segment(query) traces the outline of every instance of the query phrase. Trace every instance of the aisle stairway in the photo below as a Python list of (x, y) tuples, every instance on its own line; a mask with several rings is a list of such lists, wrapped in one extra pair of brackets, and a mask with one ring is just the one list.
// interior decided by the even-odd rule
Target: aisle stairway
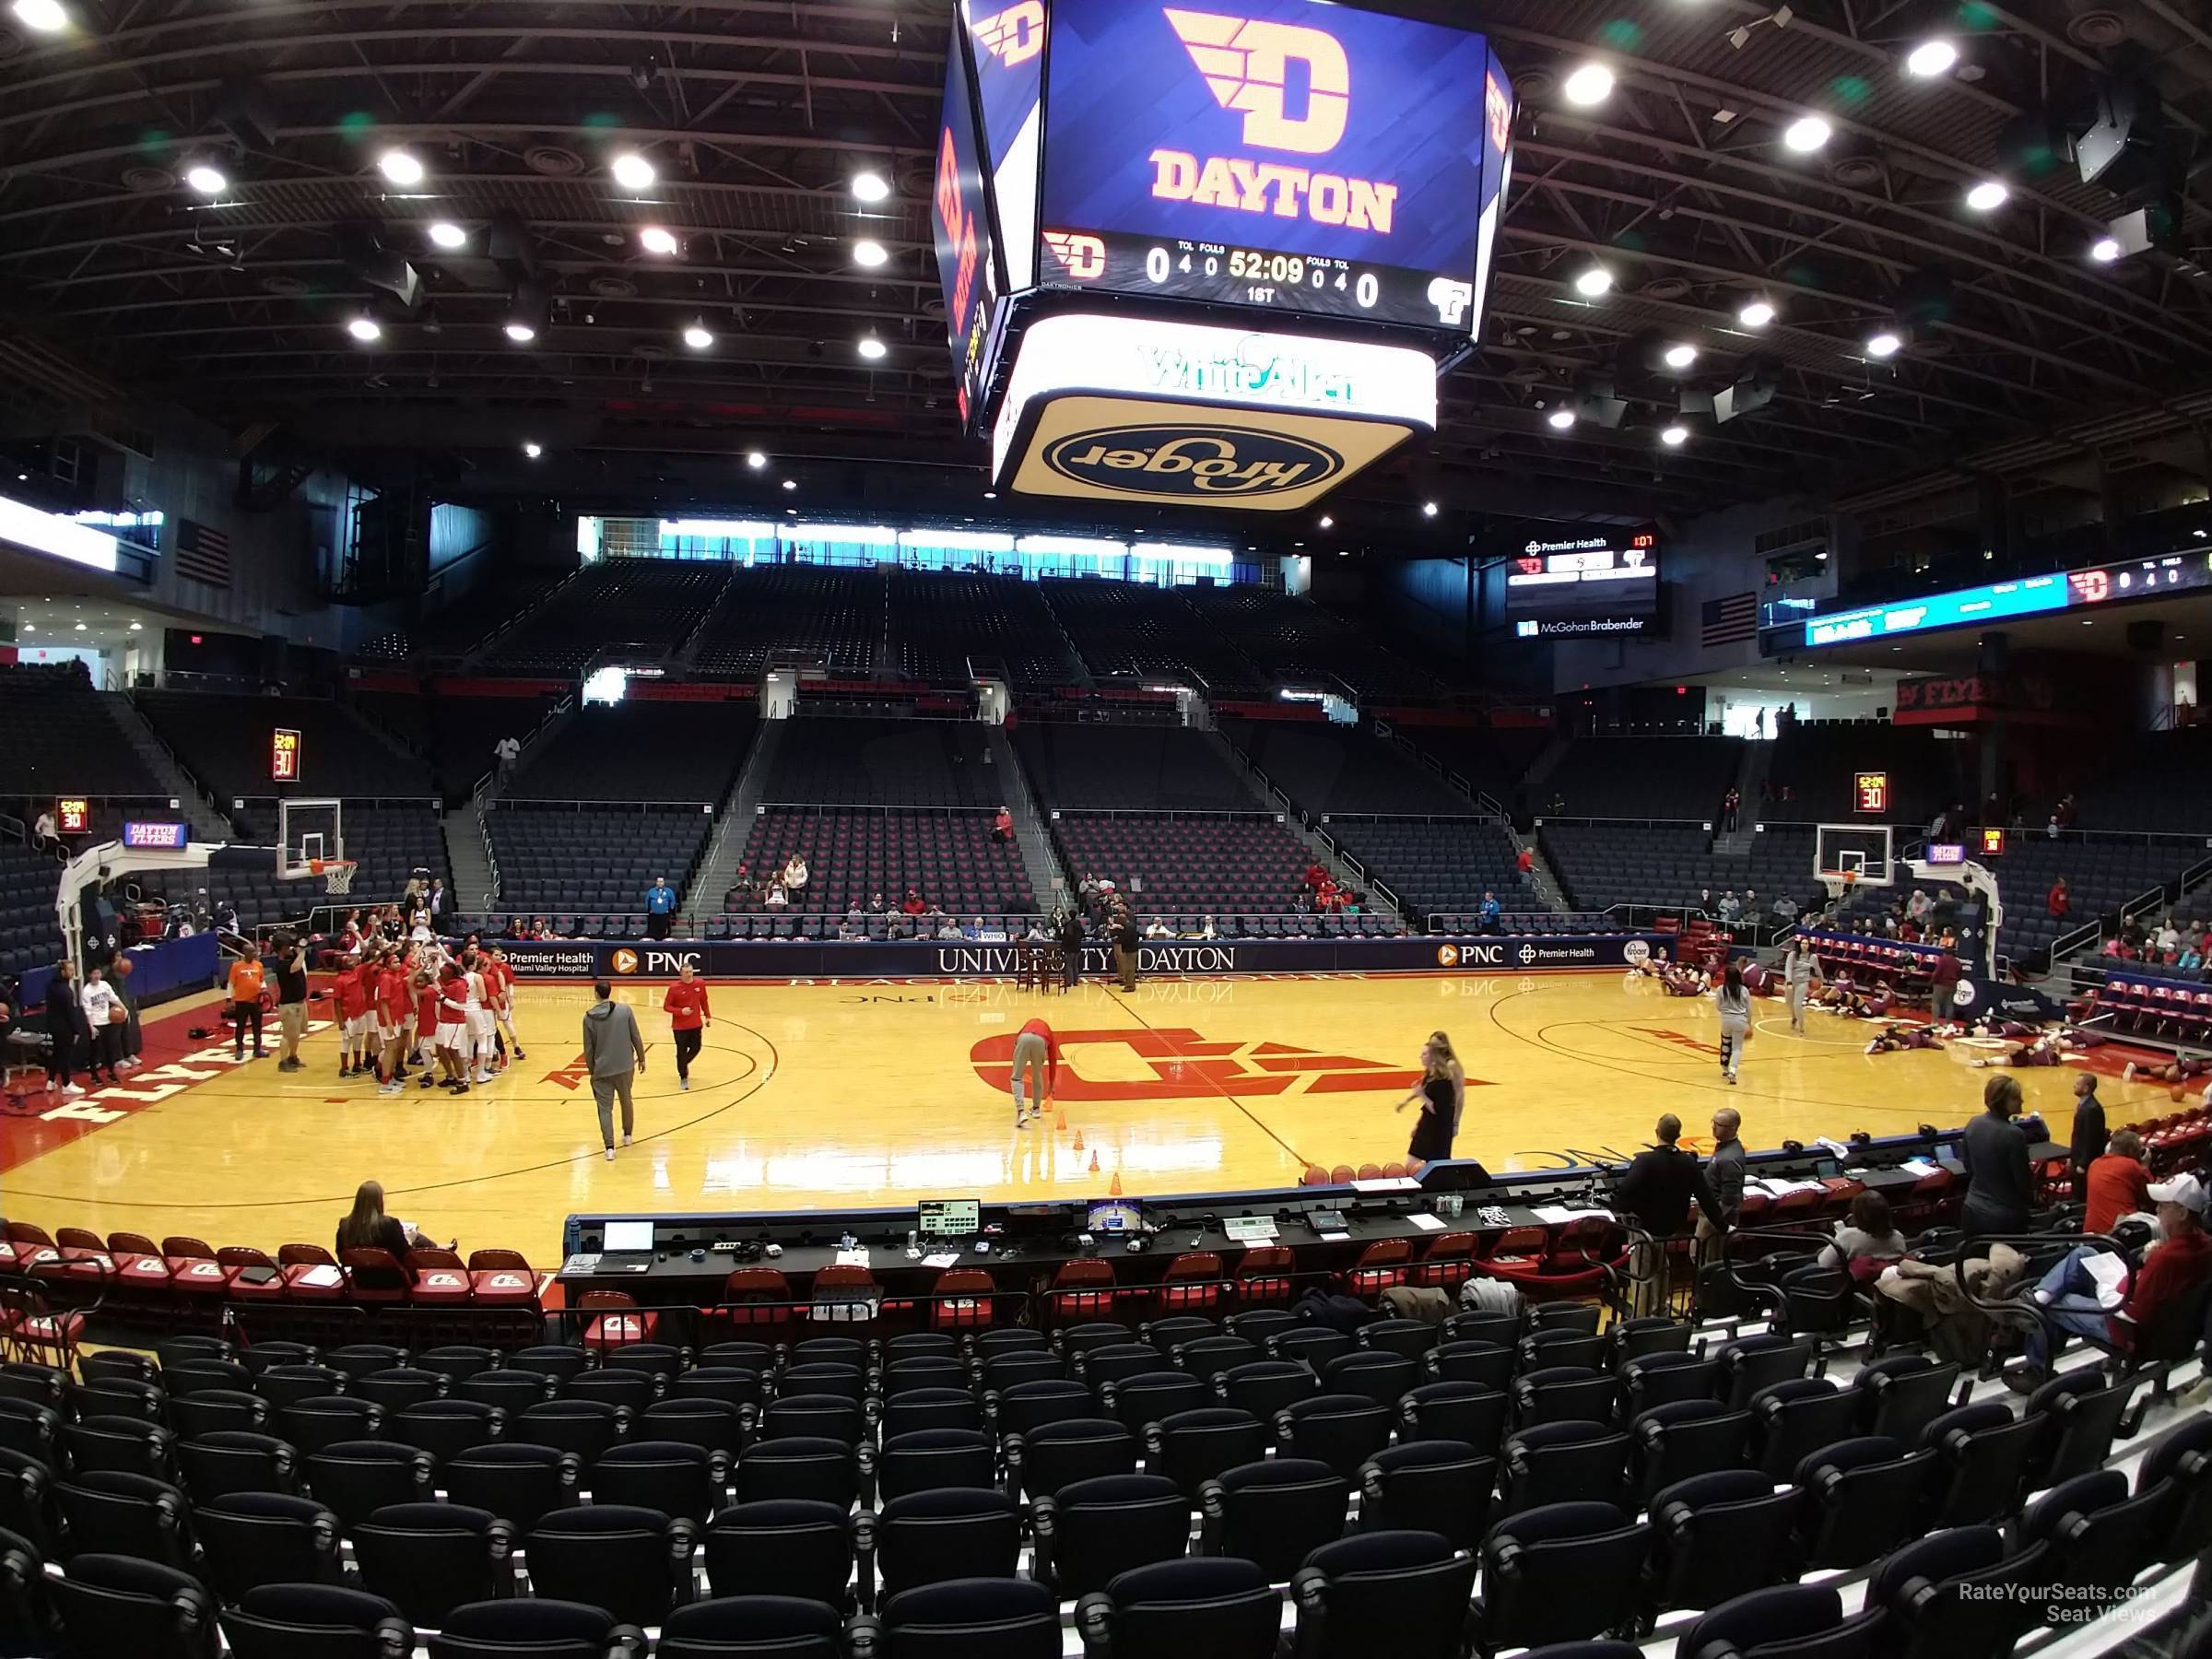
[(725, 800), (718, 805), (716, 828), (706, 855), (682, 898), (681, 913), (696, 918), (721, 915), (724, 909), (724, 897), (734, 881), (749, 838), (764, 788), (791, 723), (784, 720), (764, 720), (758, 724), (751, 749)]
[(1061, 903), (1069, 886), (1053, 847), (1050, 832), (1015, 749), (1000, 725), (987, 727), (989, 752), (999, 771), (1006, 803), (1015, 819), (1017, 843), (1023, 860), (1025, 873), (1041, 911), (1049, 911)]
[(458, 910), (473, 913), (492, 908), (496, 904), (493, 874), (486, 843), (485, 832), (477, 802), (469, 799), (443, 816), (441, 822)]
[(102, 692), (97, 694), (130, 746), (155, 778), (178, 801), (190, 824), (194, 839), (203, 844), (237, 841), (236, 832), (218, 806), (161, 740), (125, 692)]

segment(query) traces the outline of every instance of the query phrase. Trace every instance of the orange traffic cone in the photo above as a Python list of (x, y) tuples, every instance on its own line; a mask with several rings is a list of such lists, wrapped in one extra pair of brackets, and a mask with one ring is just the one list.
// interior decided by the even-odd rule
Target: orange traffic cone
[(1117, 1171), (1113, 1176), (1110, 1184), (1109, 1196), (1123, 1196), (1123, 1188), (1121, 1179)]
[(1072, 1148), (1076, 1153), (1079, 1154), (1085, 1150), (1084, 1141), (1079, 1129), (1076, 1135)]
[(1065, 1133), (1068, 1126), (1064, 1109), (1058, 1111), (1056, 1117), (1055, 1132)]
[(1091, 1153), (1089, 1166), (1089, 1172), (1099, 1172), (1100, 1167), (1097, 1151), (1094, 1149)]

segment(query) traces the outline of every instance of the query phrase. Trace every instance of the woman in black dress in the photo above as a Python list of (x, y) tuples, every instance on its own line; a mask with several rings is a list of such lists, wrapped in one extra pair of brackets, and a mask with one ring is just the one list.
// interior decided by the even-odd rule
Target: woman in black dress
[(1418, 1101), (1422, 1108), (1410, 1141), (1407, 1153), (1408, 1171), (1418, 1174), (1427, 1164), (1451, 1158), (1455, 1126), (1455, 1090), (1448, 1060), (1431, 1044), (1423, 1050), (1423, 1077), (1420, 1086), (1398, 1103), (1394, 1110), (1400, 1112)]

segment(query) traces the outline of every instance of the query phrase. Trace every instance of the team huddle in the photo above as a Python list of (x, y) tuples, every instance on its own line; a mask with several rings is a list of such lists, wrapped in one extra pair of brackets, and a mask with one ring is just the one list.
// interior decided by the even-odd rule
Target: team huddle
[(332, 989), (340, 1022), (340, 1078), (376, 1075), (380, 1095), (402, 1091), (410, 1062), (422, 1072), (418, 1087), (427, 1089), (441, 1082), (452, 1094), (466, 1093), (471, 1084), (488, 1084), (509, 1057), (524, 1058), (512, 1021), (514, 971), (500, 950), (465, 944), (457, 957), (434, 938), (408, 943), (368, 944), (343, 958)]

